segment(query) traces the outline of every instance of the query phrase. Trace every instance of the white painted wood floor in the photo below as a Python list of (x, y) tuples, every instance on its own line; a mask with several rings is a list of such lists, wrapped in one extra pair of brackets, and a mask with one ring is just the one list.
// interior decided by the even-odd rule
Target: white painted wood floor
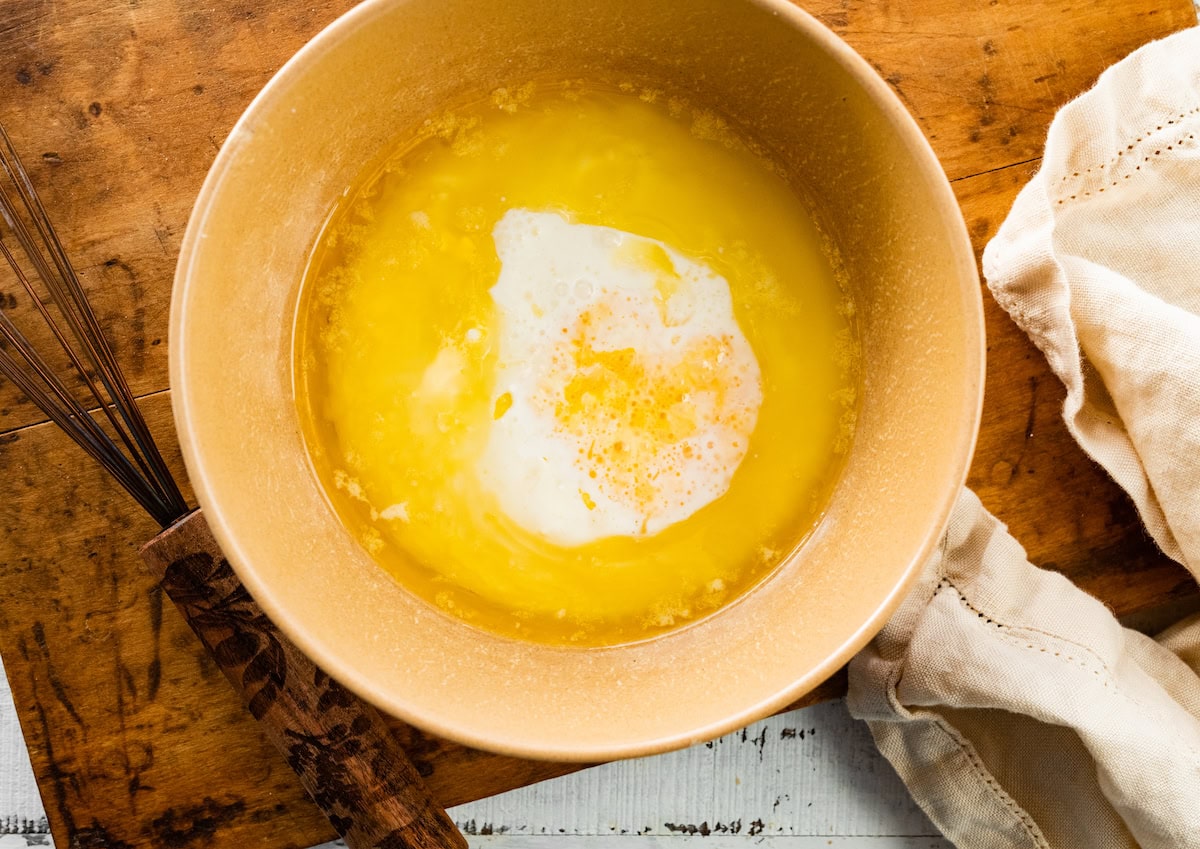
[[(866, 726), (851, 719), (839, 701), (792, 712), (757, 723), (740, 732), (683, 751), (604, 766), (452, 809), (451, 815), (479, 849), (684, 849), (730, 849), (750, 846), (783, 849), (952, 849), (908, 796), (889, 764), (876, 752)], [(6, 681), (0, 674), (0, 849), (52, 845)]]

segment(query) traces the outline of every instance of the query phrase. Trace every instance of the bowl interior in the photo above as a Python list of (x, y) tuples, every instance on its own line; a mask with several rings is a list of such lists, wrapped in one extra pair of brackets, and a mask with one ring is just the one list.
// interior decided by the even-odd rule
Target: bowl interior
[[(648, 753), (707, 739), (782, 706), (829, 676), (880, 627), (940, 532), (969, 462), (979, 413), (983, 352), (980, 296), (972, 253), (950, 188), (920, 132), (884, 83), (857, 56), (807, 15), (781, 1), (720, 0), (650, 3), (635, 0), (371, 0), (336, 22), (281, 71), (234, 129), (204, 185), (184, 242), (173, 301), (171, 350), (175, 411), (189, 472), (213, 530), (248, 588), (282, 629), (332, 674), (383, 709), (429, 730), (474, 746), (528, 756), (584, 760)], [(841, 249), (858, 312), (865, 370), (856, 439), (824, 521), (796, 558), (750, 594), (697, 625), (633, 646), (580, 650), (512, 642), (451, 621), (399, 587), (360, 550), (329, 507), (305, 456), (292, 389), (292, 329), (300, 282), (315, 237), (343, 191), (388, 145), (461, 97), (536, 78), (622, 76), (683, 91), (750, 131), (802, 186)]]

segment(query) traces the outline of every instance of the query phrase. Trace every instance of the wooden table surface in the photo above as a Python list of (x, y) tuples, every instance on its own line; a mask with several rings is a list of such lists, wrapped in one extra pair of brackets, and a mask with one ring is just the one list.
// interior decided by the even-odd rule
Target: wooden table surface
[[(55, 838), (59, 846), (302, 846), (331, 835), (193, 638), (140, 569), (136, 549), (156, 528), (8, 385), (0, 387), (0, 648)], [(196, 7), (184, 0), (5, 0), (0, 29), (0, 118), (24, 154), (152, 424), (178, 471), (167, 389), (165, 334), (172, 272), (191, 203), (222, 139), (255, 92), (296, 48), (351, 4), (348, 0), (216, 0)], [(1071, 0), (814, 0), (804, 5), (866, 56), (915, 114), (955, 186), (976, 250), (981, 250), (1036, 167), (1047, 125), (1056, 108), (1085, 89), (1103, 68), (1145, 42), (1195, 23), (1190, 0), (1107, 0), (1079, 6)], [(1008, 523), (1035, 563), (1060, 570), (1125, 615), (1194, 595), (1191, 578), (1154, 549), (1124, 494), (1075, 446), (1060, 421), (1062, 389), (1040, 356), (985, 293), (989, 362), (983, 425), (969, 482), (989, 508)], [(460, 803), (572, 769), (487, 755), (444, 743), (397, 724), (396, 728), (444, 804)], [(837, 680), (818, 695), (837, 693)]]

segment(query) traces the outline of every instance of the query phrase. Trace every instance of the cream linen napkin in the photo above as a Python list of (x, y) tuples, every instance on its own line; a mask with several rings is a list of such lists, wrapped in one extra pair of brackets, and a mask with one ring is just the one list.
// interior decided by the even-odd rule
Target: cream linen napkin
[[(933, 821), (960, 849), (1032, 847), (1200, 847), (1200, 616), (1181, 622), (1154, 640), (1120, 626), (1106, 607), (1058, 574), (1031, 566), (1019, 544), (968, 490), (956, 504), (948, 532), (913, 591), (883, 631), (851, 664), (849, 706), (854, 715), (867, 720), (877, 743)], [(995, 298), (1034, 341), (1068, 389), (1063, 414), (1070, 432), (1133, 498), (1147, 528), (1162, 549), (1196, 575), (1200, 572), (1200, 28), (1147, 45), (1104, 73), (1094, 88), (1061, 110), (1050, 127), (1041, 171), (1027, 184), (984, 256), (984, 274)]]

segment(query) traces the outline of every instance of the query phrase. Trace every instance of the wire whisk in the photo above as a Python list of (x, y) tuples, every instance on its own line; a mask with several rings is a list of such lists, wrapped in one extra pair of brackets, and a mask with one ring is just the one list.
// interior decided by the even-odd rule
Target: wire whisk
[(16, 280), (32, 300), (35, 309), (70, 362), (77, 379), (64, 379), (4, 310), (0, 299), (0, 372), (85, 451), (100, 463), (161, 526), (165, 528), (189, 510), (157, 447), (90, 304), (26, 170), (4, 128), (0, 124), (0, 168), (5, 176), (0, 182), (0, 252)]
[[(312, 797), (352, 849), (468, 849), (465, 840), (431, 794), (381, 715), (323, 672), (272, 624), (234, 573), (200, 510), (190, 512), (150, 433), (74, 269), (5, 130), (0, 127), (0, 253), (40, 317), (24, 333), (13, 323), (15, 299), (5, 296), (6, 279), (0, 273), (0, 372), (116, 479), (165, 530), (143, 547), (143, 558), (181, 612)], [(71, 369), (51, 365), (50, 359), (63, 360), (45, 333), (46, 328), (71, 364)], [(306, 756), (296, 759), (297, 741), (304, 741)]]

